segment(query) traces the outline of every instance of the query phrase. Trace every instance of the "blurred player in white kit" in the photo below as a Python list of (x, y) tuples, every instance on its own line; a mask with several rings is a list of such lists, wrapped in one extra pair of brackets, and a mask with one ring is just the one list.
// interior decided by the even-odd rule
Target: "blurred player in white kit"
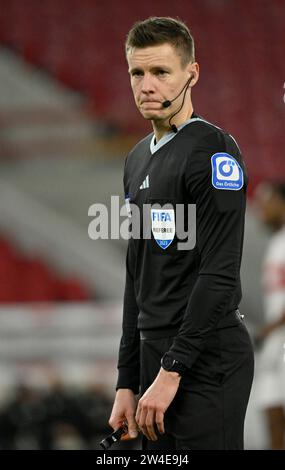
[(256, 341), (262, 345), (259, 360), (260, 366), (257, 378), (257, 405), (264, 409), (269, 436), (271, 449), (285, 449), (285, 182), (276, 184), (261, 184), (256, 190), (256, 200), (259, 206), (261, 219), (273, 232), (264, 257), (263, 264), (262, 283), (264, 295), (265, 324), (255, 337)]

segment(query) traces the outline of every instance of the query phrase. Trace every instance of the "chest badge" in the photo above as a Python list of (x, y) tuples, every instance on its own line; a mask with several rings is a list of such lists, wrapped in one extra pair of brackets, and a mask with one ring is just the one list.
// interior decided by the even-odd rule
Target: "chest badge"
[(152, 232), (155, 240), (158, 245), (163, 249), (167, 249), (172, 242), (174, 238), (175, 234), (175, 214), (174, 209), (151, 209), (151, 216)]

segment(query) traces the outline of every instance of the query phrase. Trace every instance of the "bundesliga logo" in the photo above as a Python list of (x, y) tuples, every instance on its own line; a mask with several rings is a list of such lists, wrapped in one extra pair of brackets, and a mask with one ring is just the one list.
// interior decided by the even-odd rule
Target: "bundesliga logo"
[(212, 184), (216, 189), (239, 190), (243, 187), (243, 172), (240, 166), (236, 160), (230, 155), (226, 153), (216, 153), (211, 157), (212, 169)]

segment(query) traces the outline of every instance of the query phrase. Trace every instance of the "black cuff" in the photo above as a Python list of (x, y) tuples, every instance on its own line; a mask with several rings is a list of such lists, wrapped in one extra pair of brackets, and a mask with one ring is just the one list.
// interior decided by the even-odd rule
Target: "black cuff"
[(116, 389), (117, 390), (121, 388), (126, 389), (130, 389), (135, 393), (133, 394), (138, 394), (139, 392), (140, 381), (139, 377), (138, 370), (137, 368), (133, 369), (134, 368), (121, 367), (119, 368), (118, 369), (118, 378), (117, 382)]

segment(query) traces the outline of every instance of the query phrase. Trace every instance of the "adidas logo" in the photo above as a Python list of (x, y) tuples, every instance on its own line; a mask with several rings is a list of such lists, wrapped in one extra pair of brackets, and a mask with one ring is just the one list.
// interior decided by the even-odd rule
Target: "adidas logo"
[(147, 175), (145, 179), (142, 184), (141, 183), (140, 189), (145, 189), (149, 188), (149, 175)]

